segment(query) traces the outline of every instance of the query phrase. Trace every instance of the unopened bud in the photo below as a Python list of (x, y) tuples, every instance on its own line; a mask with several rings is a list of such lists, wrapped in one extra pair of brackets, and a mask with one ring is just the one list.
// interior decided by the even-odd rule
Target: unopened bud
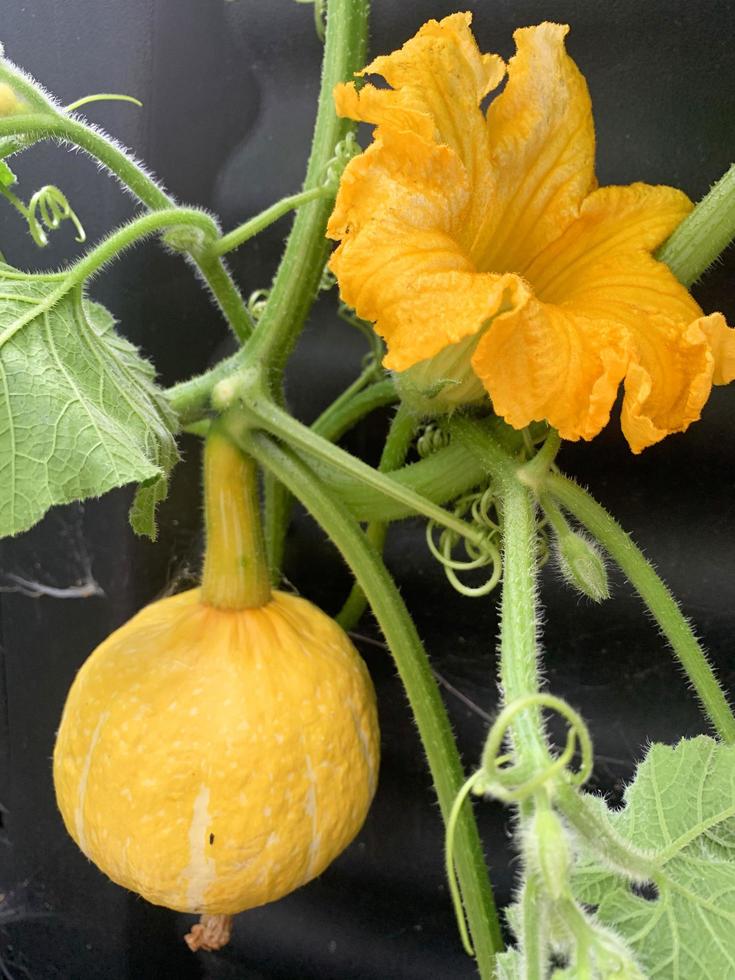
[(555, 901), (559, 900), (568, 892), (568, 878), (571, 866), (571, 856), (566, 833), (558, 817), (552, 809), (538, 809), (535, 814), (528, 830), (527, 859), (541, 878), (548, 895)]
[(610, 597), (609, 584), (605, 564), (595, 545), (581, 534), (572, 531), (559, 537), (557, 544), (560, 567), (564, 577), (570, 585), (594, 601), (600, 602)]

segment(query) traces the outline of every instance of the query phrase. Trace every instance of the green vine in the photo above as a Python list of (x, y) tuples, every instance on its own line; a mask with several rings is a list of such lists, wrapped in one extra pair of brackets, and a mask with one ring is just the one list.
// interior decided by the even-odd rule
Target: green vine
[[(0, 264), (0, 354), (16, 365), (48, 354), (50, 366), (38, 371), (39, 399), (63, 406), (43, 431), (54, 429), (47, 455), (65, 478), (39, 509), (136, 480), (140, 485), (133, 511), (133, 526), (155, 535), (153, 513), (176, 457), (176, 425), (200, 436), (225, 433), (263, 467), (266, 546), (271, 576), (278, 583), (293, 500), (298, 498), (336, 546), (355, 579), (338, 621), (349, 630), (369, 604), (391, 650), (425, 750), (446, 830), (445, 865), (462, 943), (482, 975), (544, 980), (560, 958), (565, 964), (554, 976), (643, 978), (645, 954), (641, 938), (665, 920), (678, 938), (685, 933), (671, 900), (635, 931), (628, 903), (633, 885), (652, 883), (663, 893), (681, 891), (686, 861), (701, 861), (686, 900), (694, 904), (703, 881), (710, 890), (699, 905), (704, 922), (713, 905), (735, 891), (735, 867), (718, 852), (723, 883), (712, 880), (699, 835), (709, 848), (722, 846), (714, 830), (735, 814), (727, 777), (714, 785), (725, 800), (705, 828), (703, 791), (693, 817), (681, 795), (673, 801), (689, 822), (678, 838), (669, 839), (667, 821), (636, 814), (643, 805), (634, 790), (618, 814), (583, 789), (593, 769), (593, 743), (580, 712), (544, 688), (536, 575), (551, 550), (568, 585), (599, 604), (609, 599), (606, 559), (616, 563), (659, 625), (720, 740), (693, 747), (710, 755), (701, 782), (732, 770), (727, 747), (735, 744), (735, 715), (699, 641), (666, 586), (627, 534), (588, 493), (558, 471), (559, 434), (541, 421), (518, 433), (478, 405), (427, 423), (399, 401), (399, 386), (382, 370), (383, 344), (371, 326), (338, 298), (337, 315), (366, 339), (368, 350), (357, 378), (307, 427), (288, 413), (283, 385), (285, 368), (317, 296), (334, 289), (325, 230), (344, 168), (357, 152), (354, 123), (336, 116), (332, 90), (362, 68), (366, 61), (369, 0), (300, 0), (314, 3), (314, 22), (325, 48), (312, 144), (302, 188), (224, 233), (215, 217), (195, 207), (180, 207), (131, 155), (77, 115), (81, 108), (106, 98), (141, 104), (129, 95), (89, 95), (62, 108), (28, 77), (0, 59), (0, 85), (8, 107), (0, 118), (0, 196), (23, 217), (37, 247), (66, 220), (84, 242), (83, 224), (59, 187), (46, 184), (25, 200), (5, 159), (42, 140), (56, 140), (83, 150), (116, 177), (146, 210), (57, 273), (27, 274)], [(477, 767), (467, 779), (423, 643), (381, 556), (388, 527), (393, 520), (423, 518), (428, 548), (455, 589), (467, 598), (481, 598), (500, 586), (499, 684), (502, 696)], [(240, 345), (237, 353), (161, 393), (150, 368), (115, 331), (111, 316), (83, 295), (83, 287), (126, 249), (151, 235), (194, 265)], [(735, 168), (729, 170), (658, 251), (657, 256), (685, 286), (695, 281), (735, 236)], [(517, 902), (509, 916), (517, 944), (506, 952), (471, 803), (472, 796), (498, 801), (516, 812), (516, 841), (523, 868)], [(244, 299), (223, 258), (293, 211), (293, 222), (273, 284)], [(345, 433), (368, 414), (396, 405), (378, 467), (370, 466), (338, 445)], [(12, 425), (11, 411), (19, 398), (10, 369), (1, 374), (11, 447), (8, 478), (45, 455), (20, 443), (28, 424)], [(101, 437), (89, 450), (56, 445), (56, 434), (71, 404)], [(107, 438), (113, 446), (82, 493), (67, 489)], [(567, 725), (564, 742), (555, 747), (545, 722), (550, 712)], [(645, 847), (625, 823), (629, 810), (649, 833)], [(31, 467), (20, 495), (27, 501), (42, 481)], [(249, 505), (258, 509), (257, 473), (249, 466)], [(270, 593), (263, 561), (256, 582), (260, 598)], [(643, 764), (638, 775), (648, 792), (655, 779)], [(110, 390), (119, 394), (119, 405), (110, 409)], [(682, 759), (692, 744), (670, 750)], [(5, 509), (16, 520), (15, 496)], [(657, 800), (671, 790), (656, 786)]]

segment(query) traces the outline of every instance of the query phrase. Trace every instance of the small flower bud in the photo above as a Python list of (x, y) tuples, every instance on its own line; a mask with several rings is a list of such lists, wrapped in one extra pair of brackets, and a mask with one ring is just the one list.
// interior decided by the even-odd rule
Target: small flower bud
[(596, 602), (609, 598), (609, 584), (605, 564), (594, 544), (581, 534), (571, 531), (558, 537), (557, 546), (559, 562), (563, 576), (572, 587)]
[(571, 856), (566, 833), (559, 819), (552, 809), (538, 809), (535, 814), (528, 830), (527, 858), (529, 863), (540, 876), (547, 892), (554, 901), (558, 901), (568, 892), (568, 877), (571, 866)]

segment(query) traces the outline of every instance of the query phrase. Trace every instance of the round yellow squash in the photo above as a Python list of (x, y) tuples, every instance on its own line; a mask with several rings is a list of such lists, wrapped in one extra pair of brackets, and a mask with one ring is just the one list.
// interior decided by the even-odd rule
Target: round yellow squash
[(261, 608), (223, 609), (201, 602), (199, 588), (150, 604), (100, 645), (77, 674), (66, 703), (54, 753), (54, 777), (58, 803), (68, 830), (83, 852), (112, 879), (152, 902), (185, 912), (230, 914), (274, 900), (316, 877), (352, 840), (363, 823), (375, 789), (379, 742), (374, 693), (366, 668), (348, 637), (335, 622), (306, 600), (278, 592)]

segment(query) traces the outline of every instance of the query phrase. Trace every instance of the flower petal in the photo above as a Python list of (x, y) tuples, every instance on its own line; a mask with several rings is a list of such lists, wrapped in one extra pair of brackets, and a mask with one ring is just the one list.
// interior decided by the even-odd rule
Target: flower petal
[(492, 399), (494, 410), (516, 428), (522, 428), (536, 420), (547, 420), (567, 440), (592, 439), (608, 422), (618, 388), (628, 365), (628, 353), (625, 336), (616, 323), (590, 319), (583, 314), (541, 302), (528, 293), (526, 299), (513, 310), (497, 316), (479, 342), (473, 358), (473, 368), (482, 380)]
[(388, 353), (383, 361), (386, 367), (400, 371), (433, 356), (446, 347), (478, 332), (504, 303), (507, 291), (516, 289), (517, 277), (476, 273), (452, 238), (438, 230), (414, 228), (387, 215), (381, 222), (370, 222), (359, 235), (345, 241), (334, 254), (331, 264), (339, 279), (343, 298), (364, 318), (375, 322), (375, 329), (387, 341)]
[(338, 278), (343, 299), (364, 319), (374, 322), (377, 332), (387, 340), (388, 352), (384, 362), (387, 368), (401, 371), (478, 332), (504, 303), (506, 291), (517, 289), (517, 277), (478, 273), (457, 242), (451, 231), (465, 210), (469, 192), (465, 170), (454, 152), (444, 145), (428, 144), (411, 132), (395, 133), (387, 131), (367, 151), (350, 162), (344, 174), (327, 234), (343, 240), (330, 259), (330, 267)]
[(686, 195), (674, 188), (636, 183), (626, 187), (612, 186), (596, 190), (586, 198), (576, 219), (526, 268), (526, 275), (542, 301), (558, 303), (591, 303), (613, 310), (624, 304), (637, 310), (648, 309), (690, 319), (700, 316), (702, 311), (665, 265), (652, 259), (650, 254), (667, 238), (693, 207)]
[(338, 114), (377, 125), (375, 141), (386, 141), (387, 134), (411, 134), (433, 145), (442, 145), (454, 153), (465, 170), (464, 181), (472, 192), (466, 211), (453, 231), (462, 245), (474, 239), (488, 212), (493, 185), (490, 169), (489, 139), (480, 103), (487, 93), (498, 86), (505, 73), (504, 63), (497, 55), (481, 54), (470, 30), (471, 13), (458, 13), (438, 21), (429, 21), (397, 52), (376, 58), (360, 74), (381, 74), (392, 88), (380, 89), (366, 83), (359, 91), (353, 83), (337, 85), (334, 95)]
[(503, 92), (490, 104), (487, 119), (494, 184), (492, 212), (472, 250), (478, 268), (524, 273), (531, 260), (575, 218), (584, 199), (594, 185), (594, 129), (589, 95), (585, 80), (563, 47), (568, 27), (545, 22), (539, 26), (517, 30), (514, 35), (518, 51), (508, 64), (508, 82)]
[(663, 317), (647, 316), (646, 333), (638, 332), (635, 352), (626, 375), (621, 420), (623, 432), (633, 452), (638, 453), (673, 432), (683, 431), (698, 418), (711, 390), (714, 359), (700, 319), (683, 328)]
[[(387, 130), (381, 139), (376, 141), (364, 152), (350, 161), (342, 176), (334, 208), (327, 227), (327, 236), (343, 242), (335, 256), (348, 249), (350, 240), (356, 238), (367, 225), (380, 223), (387, 217), (393, 224), (405, 222), (409, 229), (436, 230), (448, 235), (464, 211), (470, 194), (465, 171), (455, 154), (446, 147), (427, 143), (411, 132), (394, 133)], [(333, 270), (339, 275), (340, 260), (333, 257)]]
[(440, 21), (430, 20), (400, 49), (386, 56), (378, 57), (358, 74), (362, 76), (373, 74), (381, 75), (392, 89), (380, 89), (368, 84), (358, 91), (353, 83), (338, 85), (335, 91), (335, 101), (338, 114), (377, 125), (376, 138), (382, 136), (382, 128), (412, 131), (431, 141), (442, 143), (454, 150), (472, 175), (474, 163), (487, 146), (483, 117), (479, 107), (481, 100), (501, 82), (505, 72), (504, 62), (497, 55), (480, 53), (469, 26), (473, 16), (469, 13), (456, 13)]
[[(726, 377), (735, 356), (734, 334), (718, 318), (703, 318), (700, 307), (664, 264), (657, 261), (649, 254), (666, 239), (693, 207), (686, 196), (673, 188), (636, 184), (626, 187), (608, 187), (594, 191), (584, 203), (579, 218), (531, 264), (527, 271), (541, 299), (596, 322), (617, 322), (630, 355), (621, 420), (625, 435), (635, 453), (670, 433), (686, 429), (698, 417), (709, 394), (715, 361), (721, 366), (718, 376)], [(716, 358), (711, 347), (719, 348)]]
[(700, 325), (709, 343), (714, 359), (713, 385), (721, 385), (729, 383), (735, 379), (735, 328), (729, 328), (721, 313), (715, 313), (701, 319)]

